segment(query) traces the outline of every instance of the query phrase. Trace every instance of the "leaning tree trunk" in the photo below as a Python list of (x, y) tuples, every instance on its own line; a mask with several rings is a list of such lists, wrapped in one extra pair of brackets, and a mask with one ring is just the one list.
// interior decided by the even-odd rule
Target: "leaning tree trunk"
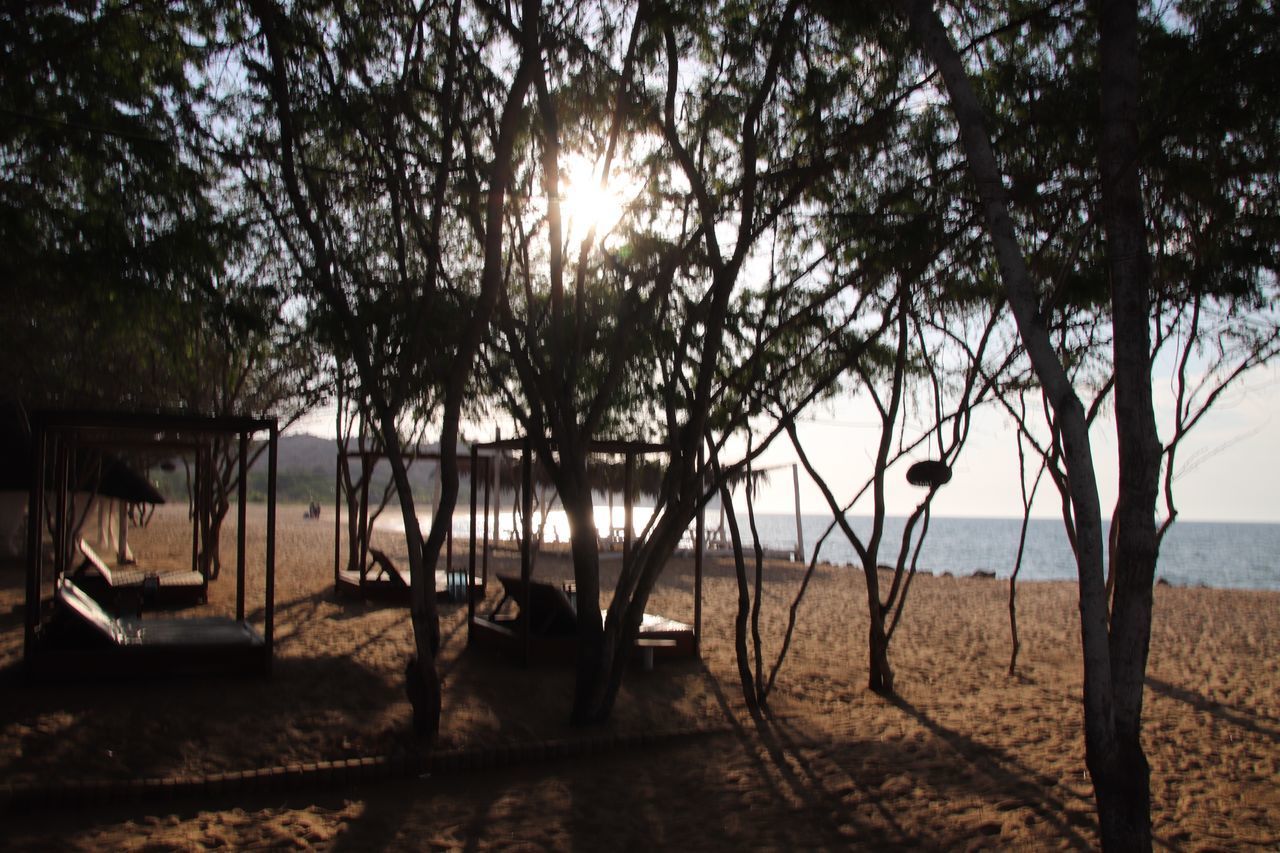
[(987, 128), (985, 113), (960, 58), (930, 0), (897, 0), (921, 46), (938, 68), (956, 117), (961, 145), (978, 193), (986, 228), (991, 237), (1001, 277), (1019, 332), (1039, 382), (1061, 428), (1076, 538), (1076, 549), (1084, 668), (1084, 710), (1086, 758), (1094, 784), (1104, 846), (1123, 848), (1126, 838), (1117, 834), (1114, 803), (1123, 796), (1118, 752), (1115, 699), (1113, 688), (1108, 605), (1105, 588), (1101, 515), (1085, 410), (1072, 387), (1041, 316), (1039, 298), (1010, 216), (1008, 199)]
[[(415, 654), (406, 668), (406, 687), (413, 709), (414, 727), (418, 734), (433, 738), (438, 734), (441, 704), (441, 685), (435, 660), (440, 644), (439, 620), (435, 599), (434, 562), (426, 559), (411, 486), (401, 449), (394, 416), (388, 408), (379, 412), (382, 441), (399, 498), (405, 532), (410, 572), (410, 613), (415, 645)], [(438, 508), (433, 519), (432, 535), (442, 522), (442, 512)]]

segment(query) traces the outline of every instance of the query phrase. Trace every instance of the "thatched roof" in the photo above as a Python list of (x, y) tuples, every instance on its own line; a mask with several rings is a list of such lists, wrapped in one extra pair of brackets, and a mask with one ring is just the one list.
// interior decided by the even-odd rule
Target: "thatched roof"
[[(164, 499), (154, 486), (116, 455), (81, 448), (74, 455), (70, 474), (72, 483), (103, 496), (122, 500), (132, 503), (165, 503)], [(31, 486), (32, 452), (29, 423), (21, 406), (11, 401), (1, 401), (0, 406), (0, 490), (27, 491)]]
[[(118, 458), (108, 454), (101, 454), (101, 469), (96, 479), (97, 483), (95, 491), (98, 495), (118, 499), (130, 503), (164, 504), (166, 500), (149, 481)], [(82, 459), (87, 453), (77, 454), (77, 466), (88, 464), (90, 472), (96, 461)]]

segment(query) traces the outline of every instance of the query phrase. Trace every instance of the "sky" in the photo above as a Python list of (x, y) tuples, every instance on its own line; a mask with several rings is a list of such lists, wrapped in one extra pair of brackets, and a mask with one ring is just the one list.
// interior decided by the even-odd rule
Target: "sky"
[[(1180, 448), (1174, 494), (1180, 520), (1261, 522), (1280, 523), (1280, 365), (1253, 372), (1220, 399)], [(952, 481), (938, 492), (932, 509), (935, 516), (966, 517), (1021, 517), (1022, 510), (1012, 423), (993, 407), (975, 413), (970, 438), (955, 466)], [(879, 435), (871, 408), (848, 397), (807, 414), (798, 429), (805, 450), (838, 499), (847, 500), (866, 481)], [(1104, 515), (1114, 503), (1116, 492), (1116, 451), (1113, 420), (1103, 416), (1092, 430), (1091, 439)], [(791, 513), (795, 505), (791, 471), (777, 470), (757, 498), (759, 512)], [(901, 472), (889, 477), (887, 498), (889, 515), (906, 515), (912, 511), (924, 492), (906, 484)], [(827, 506), (819, 490), (801, 468), (800, 504), (804, 514), (827, 514)], [(330, 407), (305, 418), (291, 430), (333, 438), (333, 411)], [(1061, 518), (1058, 494), (1046, 478), (1033, 509), (1034, 517)], [(761, 457), (761, 466), (793, 464), (798, 458), (785, 435)], [(1164, 438), (1172, 403), (1168, 385), (1158, 377), (1154, 385), (1158, 416)], [(468, 425), (465, 434), (481, 440), (493, 437), (493, 422)], [(509, 422), (502, 430), (508, 438), (513, 432)], [(865, 514), (867, 510), (857, 506), (853, 514)]]
[[(1174, 494), (1180, 520), (1280, 522), (1280, 366), (1255, 372), (1223, 397), (1181, 445), (1175, 470)], [(1021, 517), (1022, 511), (1013, 423), (993, 408), (976, 413), (969, 440), (954, 468), (952, 481), (940, 490), (932, 505), (934, 515), (960, 517)], [(808, 455), (838, 497), (849, 497), (866, 478), (879, 434), (870, 409), (847, 400), (801, 424), (799, 433)], [(1091, 430), (1091, 442), (1104, 514), (1115, 504), (1117, 473), (1114, 421), (1105, 416)], [(909, 514), (924, 492), (907, 485), (902, 474), (890, 477), (888, 499), (890, 515)], [(777, 478), (759, 504), (765, 511), (790, 512), (794, 504), (789, 476)], [(1034, 517), (1061, 518), (1057, 489), (1044, 480), (1032, 511)], [(801, 511), (815, 514), (826, 510), (825, 499), (801, 469)], [(1155, 383), (1158, 421), (1167, 424), (1172, 401), (1167, 386)], [(794, 450), (786, 443), (769, 452), (765, 461), (774, 464), (794, 461)]]

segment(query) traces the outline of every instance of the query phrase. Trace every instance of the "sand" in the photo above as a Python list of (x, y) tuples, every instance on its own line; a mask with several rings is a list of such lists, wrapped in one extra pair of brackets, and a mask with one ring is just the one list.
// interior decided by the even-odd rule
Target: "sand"
[[(652, 671), (630, 670), (611, 723), (584, 731), (567, 725), (572, 676), (562, 668), (522, 667), (466, 650), (465, 607), (443, 605), (445, 697), (439, 749), (475, 750), (512, 744), (586, 742), (696, 729), (705, 734), (526, 763), (378, 782), (330, 784), (77, 808), (27, 809), (6, 815), (0, 845), (20, 849), (187, 849), (213, 846), (348, 849), (782, 848), (1089, 848), (1097, 845), (1092, 794), (1083, 763), (1077, 606), (1070, 583), (1026, 583), (1018, 590), (1022, 649), (1018, 676), (1008, 677), (1007, 583), (1001, 580), (919, 576), (891, 650), (900, 697), (892, 702), (866, 691), (864, 591), (860, 574), (846, 567), (820, 566), (799, 612), (799, 629), (770, 701), (776, 719), (759, 727), (744, 712), (731, 643), (737, 590), (730, 563), (713, 560), (707, 569), (702, 662), (662, 662)], [(332, 520), (304, 521), (302, 507), (284, 507), (279, 518), (276, 665), (271, 678), (33, 687), (20, 680), (23, 578), (20, 566), (0, 566), (0, 785), (186, 776), (362, 756), (414, 756), (424, 748), (412, 731), (401, 675), (412, 646), (407, 610), (334, 598)], [(1280, 593), (1159, 587), (1156, 600), (1145, 714), (1145, 746), (1152, 766), (1156, 845), (1178, 850), (1280, 847)], [(130, 540), (141, 561), (178, 567), (189, 554), (190, 533), (181, 508), (165, 508)], [(773, 660), (803, 569), (791, 563), (768, 563), (762, 623), (766, 658)], [(655, 593), (649, 610), (692, 622), (692, 563), (676, 559)], [(203, 612), (233, 611), (233, 527), (224, 538), (225, 571)], [(568, 563), (543, 554), (538, 577), (567, 578)], [(262, 525), (248, 525), (251, 568), (262, 563)], [(250, 569), (249, 608), (260, 622), (261, 572)]]

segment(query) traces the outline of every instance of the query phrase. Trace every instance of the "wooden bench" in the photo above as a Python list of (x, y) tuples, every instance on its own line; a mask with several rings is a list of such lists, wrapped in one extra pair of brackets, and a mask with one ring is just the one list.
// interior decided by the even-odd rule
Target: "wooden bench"
[(674, 648), (678, 645), (676, 639), (666, 638), (648, 638), (641, 636), (635, 642), (635, 647), (641, 650), (644, 671), (649, 671), (653, 670), (654, 649), (661, 648)]

